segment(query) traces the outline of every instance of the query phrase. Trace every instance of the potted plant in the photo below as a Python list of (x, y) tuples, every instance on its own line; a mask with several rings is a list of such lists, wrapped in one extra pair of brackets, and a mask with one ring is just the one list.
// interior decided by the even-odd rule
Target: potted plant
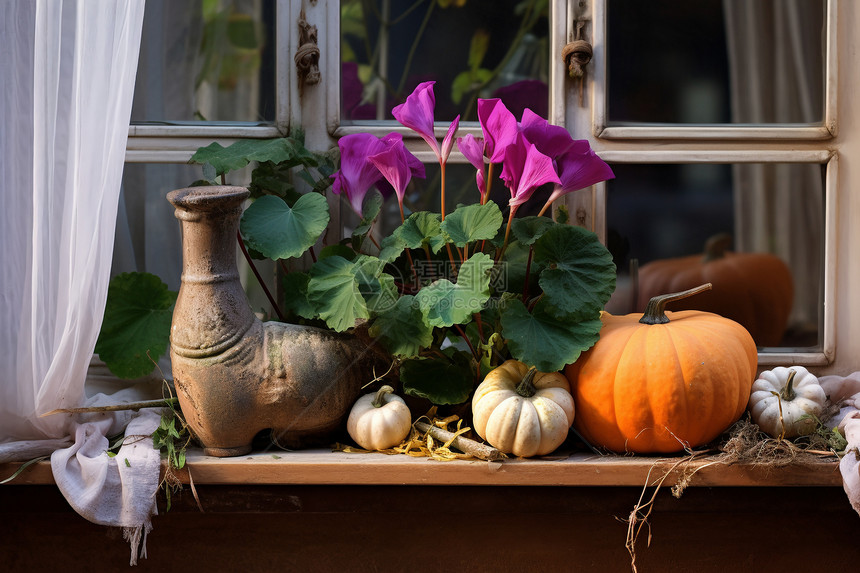
[[(256, 161), (247, 193), (253, 200), (239, 218), (239, 242), (253, 267), (254, 257), (273, 259), (286, 269), (289, 261), (311, 258), (307, 267), (284, 273), (280, 305), (271, 297), (280, 320), (328, 333), (324, 338), (377, 344), (390, 359), (385, 369), (402, 392), (441, 405), (466, 404), (483, 376), (510, 357), (544, 372), (560, 371), (596, 342), (601, 327), (600, 312), (615, 288), (615, 268), (610, 254), (591, 231), (567, 224), (564, 208), (549, 216), (552, 203), (563, 195), (612, 177), (611, 169), (582, 141), (573, 140), (564, 128), (552, 125), (527, 109), (518, 121), (499, 99), (478, 100), (478, 115), (484, 137), (456, 137), (459, 119), (454, 119), (440, 145), (433, 132), (434, 82), (424, 82), (392, 113), (397, 120), (420, 135), (434, 152), (441, 169), (440, 210), (410, 212), (404, 198), (412, 178), (424, 176), (424, 165), (407, 150), (401, 135), (393, 132), (381, 138), (365, 133), (346, 135), (339, 140), (339, 170), (331, 154), (314, 153), (305, 149), (300, 135), (264, 141), (240, 141), (226, 148), (214, 143), (198, 150), (191, 160), (203, 165), (205, 180), (197, 182), (196, 191), (180, 190), (171, 195), (182, 221), (194, 219), (181, 211), (209, 201), (194, 196), (228, 195), (227, 206), (204, 208), (238, 217), (246, 191), (224, 186), (229, 173)], [(454, 143), (475, 168), (475, 202), (445, 211), (445, 168)], [(345, 238), (330, 227), (329, 197), (340, 196), (360, 221)], [(374, 231), (386, 193), (396, 198), (401, 224), (379, 238)], [(184, 391), (182, 357), (177, 360), (177, 314), (184, 300), (181, 290), (173, 325), (174, 372), (181, 402)], [(516, 216), (521, 207), (534, 199), (538, 187), (553, 188), (537, 216)], [(490, 199), (497, 171), (511, 198), (502, 206)], [(292, 183), (296, 176), (305, 181), (307, 190), (300, 193)], [(221, 236), (219, 245), (229, 253), (232, 236)], [(231, 295), (229, 303), (218, 308), (235, 308), (240, 295)], [(187, 401), (193, 413), (200, 409), (199, 398)], [(322, 351), (333, 357), (339, 353), (333, 345)], [(182, 350), (200, 354), (199, 343)], [(198, 320), (190, 314), (179, 325)]]

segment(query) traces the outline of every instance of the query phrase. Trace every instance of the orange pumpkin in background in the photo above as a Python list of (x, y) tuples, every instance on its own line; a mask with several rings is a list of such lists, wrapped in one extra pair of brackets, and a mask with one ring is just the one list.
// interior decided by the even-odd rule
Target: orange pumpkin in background
[(603, 324), (598, 342), (565, 370), (577, 410), (574, 426), (589, 443), (620, 453), (669, 453), (706, 444), (715, 439), (742, 415), (746, 408), (757, 369), (757, 349), (748, 332), (738, 323), (711, 313), (696, 311), (663, 312), (667, 301), (701, 292), (711, 285), (702, 285), (696, 289), (652, 299), (645, 313), (616, 316), (604, 312), (601, 317)]
[(732, 240), (730, 235), (721, 234), (707, 240), (704, 254), (653, 261), (640, 267), (638, 276), (639, 286), (637, 309), (642, 311), (652, 297), (665, 293), (681, 291), (707, 282), (713, 284), (713, 291), (670, 304), (668, 310), (697, 310), (715, 313), (744, 325), (759, 346), (777, 346), (781, 343), (792, 307), (794, 292), (792, 276), (788, 266), (775, 255), (764, 253), (737, 253), (728, 251)]

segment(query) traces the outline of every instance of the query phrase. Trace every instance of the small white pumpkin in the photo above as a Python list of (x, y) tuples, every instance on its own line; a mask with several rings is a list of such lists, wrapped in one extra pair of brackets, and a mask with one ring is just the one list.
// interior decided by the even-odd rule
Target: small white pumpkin
[(824, 410), (827, 399), (817, 377), (798, 365), (790, 367), (777, 367), (769, 371), (763, 371), (753, 385), (748, 406), (752, 420), (765, 432), (774, 437), (793, 438), (811, 433), (815, 429), (816, 421), (812, 416), (819, 417)]
[(398, 445), (409, 435), (411, 427), (411, 414), (409, 409), (402, 398), (394, 394), (392, 386), (384, 385), (375, 393), (366, 394), (358, 399), (351, 409), (347, 422), (347, 429), (349, 434), (358, 445), (367, 450), (383, 450)]
[(472, 402), (473, 424), (475, 431), (490, 444), (502, 452), (522, 457), (548, 455), (563, 443), (574, 420), (575, 408), (567, 379), (561, 373), (541, 373), (519, 361), (508, 360), (488, 374), (476, 390)]

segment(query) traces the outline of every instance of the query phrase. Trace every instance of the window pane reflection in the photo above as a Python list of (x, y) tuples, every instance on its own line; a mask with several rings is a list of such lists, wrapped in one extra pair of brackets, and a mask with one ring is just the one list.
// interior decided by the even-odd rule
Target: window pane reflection
[(500, 97), (518, 118), (525, 106), (546, 118), (548, 103), (548, 44), (548, 3), (540, 0), (421, 0), (406, 2), (387, 0), (341, 0), (341, 80), (342, 90), (341, 115), (345, 123), (355, 120), (391, 119), (390, 110), (405, 99), (418, 83), (435, 79), (436, 120), (449, 122), (459, 113), (462, 121), (476, 121), (476, 98)]
[(194, 121), (259, 123), (274, 121), (274, 47), (275, 0), (147, 0), (132, 113), (132, 123), (181, 123)]
[[(643, 311), (647, 299), (667, 289), (681, 290), (708, 281), (714, 282), (714, 294), (670, 304), (670, 310), (704, 307), (746, 324), (760, 347), (778, 347), (782, 350), (821, 348), (820, 325), (823, 318), (824, 186), (824, 166), (817, 164), (613, 164), (616, 179), (607, 182), (607, 243), (618, 268), (618, 288), (607, 309), (614, 314)], [(723, 259), (704, 260), (708, 240), (717, 258), (722, 247), (728, 249)], [(780, 296), (786, 297), (785, 309), (778, 310)], [(769, 255), (756, 258), (750, 254)]]
[(608, 0), (608, 118), (611, 125), (638, 123), (702, 124), (822, 124), (824, 115), (825, 37), (825, 0), (699, 0), (692, 2), (685, 0)]

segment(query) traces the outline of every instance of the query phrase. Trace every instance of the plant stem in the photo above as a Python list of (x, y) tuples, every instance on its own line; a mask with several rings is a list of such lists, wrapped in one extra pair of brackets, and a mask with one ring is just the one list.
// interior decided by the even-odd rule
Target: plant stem
[(533, 396), (537, 391), (533, 383), (533, 380), (537, 372), (536, 367), (532, 366), (528, 370), (516, 388), (517, 395), (528, 398)]
[(397, 89), (397, 94), (400, 94), (404, 88), (408, 73), (416, 51), (425, 30), (429, 22), (431, 16), (436, 5), (436, 1), (431, 1), (423, 20), (417, 32), (413, 43), (410, 49), (403, 67), (402, 74)]
[(486, 204), (487, 200), (489, 200), (492, 182), (493, 170), (493, 163), (489, 163), (487, 170), (487, 175), (485, 181), (485, 192), (482, 196), (481, 205)]
[(416, 421), (414, 425), (419, 431), (424, 432), (445, 443), (451, 442), (451, 446), (456, 448), (465, 453), (486, 461), (499, 461), (505, 458), (504, 454), (492, 446), (486, 445), (462, 436), (457, 436), (453, 433), (442, 429), (422, 421)]
[(413, 280), (417, 285), (418, 282), (418, 277), (417, 273), (411, 253), (410, 249), (408, 247), (405, 249), (412, 274)]
[(553, 201), (552, 197), (550, 197), (542, 208), (539, 212), (537, 216), (543, 216), (546, 211), (551, 205)]
[(670, 302), (692, 296), (711, 289), (713, 284), (707, 283), (697, 287), (681, 292), (657, 296), (651, 298), (647, 305), (642, 317), (638, 322), (650, 325), (668, 323), (669, 320), (665, 313), (665, 306)]
[(509, 216), (506, 228), (504, 240), (503, 244), (496, 257), (496, 263), (500, 260), (505, 251), (509, 241), (510, 232), (513, 219), (517, 210), (518, 206), (512, 206), (509, 212)]
[(791, 369), (785, 386), (780, 393), (780, 398), (785, 401), (791, 401), (796, 398), (796, 394), (793, 388), (793, 383), (797, 370)]
[(481, 317), (480, 312), (476, 312), (478, 313), (473, 313), (473, 318), (476, 324), (478, 331), (479, 336), (481, 343), (486, 343), (485, 337), (483, 331), (483, 326)]
[(445, 207), (446, 186), (445, 184), (446, 180), (445, 173), (446, 162), (440, 162), (441, 188), (441, 220), (444, 221), (446, 212)]
[(530, 245), (529, 254), (527, 260), (525, 276), (525, 281), (522, 300), (524, 305), (528, 299), (529, 287), (530, 269), (533, 257), (534, 249), (533, 245)]
[(261, 276), (245, 246), (240, 232), (237, 231), (237, 239), (241, 250), (252, 271), (260, 284), (267, 298), (272, 306), (280, 321), (284, 321), (285, 319), (267, 286)]
[(69, 408), (56, 409), (41, 415), (38, 417), (45, 417), (61, 413), (86, 413), (107, 412), (133, 410), (138, 410), (143, 408), (164, 407), (178, 405), (178, 398), (174, 398), (161, 399), (111, 405), (89, 407)]
[(383, 407), (386, 403), (386, 395), (394, 392), (394, 389), (389, 385), (383, 385), (376, 393), (374, 398), (370, 404), (375, 408)]
[(507, 64), (515, 52), (527, 31), (535, 25), (536, 19), (533, 15), (536, 0), (531, 0), (525, 10), (521, 22), (520, 26), (514, 38), (509, 44), (508, 50), (499, 63), (478, 87), (471, 91), (473, 94), (463, 115), (464, 119), (468, 117), (482, 89), (495, 79)]
[(476, 362), (480, 363), (480, 355), (474, 347), (463, 329), (461, 325), (455, 324), (454, 327), (466, 343), (474, 357)]

